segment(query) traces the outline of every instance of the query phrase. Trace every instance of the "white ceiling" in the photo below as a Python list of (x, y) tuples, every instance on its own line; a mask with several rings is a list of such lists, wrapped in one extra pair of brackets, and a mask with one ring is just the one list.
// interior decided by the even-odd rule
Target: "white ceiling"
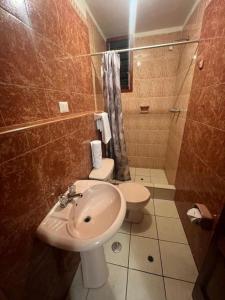
[[(137, 0), (138, 4), (137, 13), (136, 32), (143, 32), (173, 27), (178, 27), (183, 25), (192, 8), (197, 0)], [(106, 37), (114, 37), (128, 34), (129, 14), (129, 0), (85, 0), (89, 7), (89, 8), (101, 29)]]

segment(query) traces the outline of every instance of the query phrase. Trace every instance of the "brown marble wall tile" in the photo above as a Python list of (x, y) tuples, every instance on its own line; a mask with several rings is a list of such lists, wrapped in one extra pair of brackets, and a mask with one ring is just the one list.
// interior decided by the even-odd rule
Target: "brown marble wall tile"
[[(220, 0), (212, 0), (205, 9), (201, 34), (201, 40), (198, 53), (197, 61), (203, 59), (204, 61), (204, 67), (200, 70), (196, 64), (195, 68), (193, 82), (184, 133), (176, 180), (176, 192), (175, 199), (177, 203), (179, 214), (183, 211), (182, 203), (185, 201), (190, 203), (197, 202), (204, 203), (212, 213), (218, 216), (225, 202), (225, 156), (224, 152), (225, 146), (225, 131), (224, 124), (225, 108), (224, 104), (225, 94), (224, 83), (225, 75), (225, 57), (224, 22), (225, 2)], [(182, 221), (196, 262), (199, 268), (200, 268), (205, 256), (212, 232), (202, 232), (183, 218)]]
[(192, 119), (201, 123), (225, 130), (225, 113), (223, 108), (225, 104), (225, 100), (224, 96), (225, 92), (225, 84), (220, 84), (218, 85), (214, 85), (198, 89), (193, 89), (192, 91), (188, 113), (188, 117)]
[(31, 26), (34, 29), (43, 36), (47, 38), (51, 41), (59, 46), (63, 46), (62, 45), (60, 37), (59, 17), (58, 13), (57, 4), (56, 6), (57, 1), (45, 0), (38, 1), (32, 0), (24, 0), (25, 4), (26, 2), (26, 7), (28, 16), (28, 20), (27, 25)]
[[(90, 140), (97, 138), (93, 115), (87, 115), (87, 111), (94, 111), (94, 101), (91, 62), (90, 58), (74, 59), (75, 55), (90, 52), (88, 29), (87, 25), (79, 16), (72, 6), (70, 0), (42, 0), (38, 1), (30, 0), (0, 0), (0, 62), (1, 66), (0, 79), (0, 125), (1, 129), (0, 142), (0, 175), (1, 206), (0, 215), (1, 222), (0, 231), (0, 290), (11, 300), (27, 300), (33, 299), (60, 300), (64, 299), (78, 265), (80, 258), (78, 253), (65, 252), (46, 245), (38, 240), (35, 236), (36, 228), (62, 192), (77, 179), (87, 178), (92, 168), (91, 161)], [(68, 101), (70, 119), (60, 118), (58, 101)], [(24, 129), (14, 133), (4, 133), (4, 129), (10, 129), (28, 125), (37, 121), (39, 125), (33, 128)], [(82, 116), (78, 117), (73, 113), (86, 113)]]
[(26, 135), (27, 134), (23, 131), (21, 132), (14, 132), (6, 134), (0, 135), (0, 163), (1, 163), (8, 160), (20, 155), (30, 150)]
[(202, 30), (202, 38), (206, 39), (209, 38), (221, 37), (225, 37), (225, 21), (224, 17), (225, 11), (225, 4), (223, 0), (215, 0), (213, 4), (211, 4), (209, 8), (206, 10), (205, 15), (204, 22)]
[(21, 25), (22, 23), (15, 18), (10, 14), (4, 10), (0, 8), (0, 32), (1, 46), (0, 50), (1, 64), (1, 75), (0, 80), (3, 82), (8, 82), (16, 84), (29, 85), (41, 85), (40, 75), (40, 71), (37, 63), (35, 49), (32, 41), (32, 37), (31, 30), (25, 26)]
[(6, 125), (11, 125), (25, 123), (42, 119), (45, 119), (49, 117), (48, 108), (46, 102), (44, 90), (31, 87), (22, 86), (14, 85), (0, 84), (0, 107), (3, 118)]
[(29, 146), (31, 150), (49, 143), (52, 138), (52, 131), (50, 134), (50, 126), (48, 125), (43, 125), (38, 127), (29, 129), (26, 131), (26, 135), (28, 140)]
[(22, 215), (31, 210), (35, 209), (35, 207), (40, 206), (40, 202), (43, 201), (44, 191), (42, 187), (41, 183), (37, 175), (37, 170), (34, 163), (32, 155), (30, 153), (23, 156), (14, 159), (4, 163), (0, 165), (1, 171), (1, 176), (0, 180), (1, 192), (1, 221), (8, 219), (16, 218), (21, 215)]

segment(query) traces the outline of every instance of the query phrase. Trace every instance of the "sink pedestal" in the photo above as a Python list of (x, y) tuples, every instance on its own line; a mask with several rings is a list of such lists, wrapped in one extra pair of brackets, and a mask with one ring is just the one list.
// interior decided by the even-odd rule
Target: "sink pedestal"
[(98, 288), (102, 286), (106, 283), (109, 274), (105, 258), (103, 246), (101, 246), (97, 248), (89, 251), (81, 252), (81, 254), (80, 252), (83, 277), (83, 283), (85, 288)]

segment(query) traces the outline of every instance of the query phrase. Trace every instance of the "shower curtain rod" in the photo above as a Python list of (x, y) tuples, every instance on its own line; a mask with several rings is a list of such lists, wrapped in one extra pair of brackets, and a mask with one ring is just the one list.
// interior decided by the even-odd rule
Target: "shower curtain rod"
[(201, 41), (199, 40), (186, 40), (182, 41), (178, 41), (167, 43), (162, 44), (158, 44), (146, 46), (130, 48), (125, 49), (111, 50), (103, 52), (99, 52), (87, 54), (76, 56), (77, 57), (91, 56), (95, 56), (102, 55), (109, 52), (114, 52), (118, 53), (129, 52), (142, 50), (147, 49), (159, 48), (171, 46), (181, 45), (186, 44), (198, 43)]

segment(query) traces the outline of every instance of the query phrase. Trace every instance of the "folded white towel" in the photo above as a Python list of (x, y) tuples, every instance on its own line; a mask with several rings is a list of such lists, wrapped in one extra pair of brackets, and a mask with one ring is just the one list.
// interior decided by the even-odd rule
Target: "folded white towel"
[(104, 112), (97, 115), (101, 116), (99, 117), (101, 118), (97, 119), (97, 129), (100, 130), (100, 131), (102, 135), (102, 139), (103, 143), (107, 144), (111, 138), (111, 131), (109, 123), (108, 114), (109, 113)]
[(102, 154), (101, 141), (99, 140), (93, 140), (95, 141), (91, 141), (90, 145), (91, 143), (92, 157), (93, 167), (97, 169), (101, 167), (102, 165)]

